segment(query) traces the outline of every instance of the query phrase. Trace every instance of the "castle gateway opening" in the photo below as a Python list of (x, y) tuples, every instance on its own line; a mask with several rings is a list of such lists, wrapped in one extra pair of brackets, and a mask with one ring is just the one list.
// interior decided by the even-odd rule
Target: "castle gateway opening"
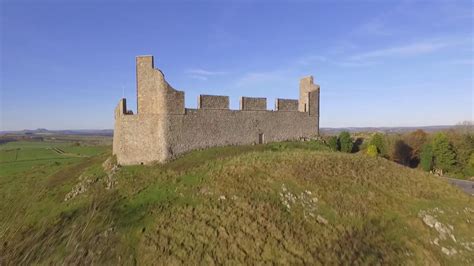
[(263, 133), (259, 133), (258, 138), (258, 144), (264, 144), (264, 134)]

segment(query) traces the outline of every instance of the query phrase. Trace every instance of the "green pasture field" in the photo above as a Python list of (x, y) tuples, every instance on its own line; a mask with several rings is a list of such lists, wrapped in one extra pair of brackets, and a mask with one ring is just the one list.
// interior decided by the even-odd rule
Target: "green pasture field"
[(57, 165), (74, 163), (82, 160), (88, 157), (97, 155), (102, 152), (111, 147), (103, 146), (88, 146), (78, 145), (74, 142), (63, 141), (59, 142), (47, 141), (15, 141), (0, 145), (0, 177), (10, 176), (34, 169), (35, 167), (53, 164)]

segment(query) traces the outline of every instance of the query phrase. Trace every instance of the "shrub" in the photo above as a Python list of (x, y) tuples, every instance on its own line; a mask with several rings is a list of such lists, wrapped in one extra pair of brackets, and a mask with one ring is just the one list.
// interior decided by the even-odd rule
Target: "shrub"
[(378, 153), (378, 149), (377, 149), (376, 145), (372, 144), (370, 144), (367, 149), (367, 155), (369, 155), (371, 157), (377, 157)]
[(384, 137), (382, 134), (378, 133), (377, 133), (373, 135), (368, 146), (373, 145), (376, 147), (378, 153), (382, 155), (386, 155), (387, 150), (386, 152)]
[(394, 145), (393, 155), (392, 156), (394, 161), (406, 166), (409, 166), (410, 164), (412, 152), (412, 148), (408, 145), (402, 140), (397, 140)]
[(456, 156), (448, 139), (445, 133), (437, 133), (433, 140), (433, 144), (434, 165), (435, 167), (444, 171), (449, 171), (453, 170), (453, 168), (456, 162)]
[(352, 139), (349, 132), (345, 131), (344, 131), (340, 133), (339, 137), (340, 149), (342, 152), (346, 152), (348, 153), (352, 152), (353, 144)]
[(340, 148), (338, 138), (337, 136), (331, 136), (328, 140), (328, 145), (331, 150), (336, 151), (340, 150)]
[(470, 156), (467, 166), (464, 169), (464, 175), (469, 177), (473, 177), (474, 175), (474, 154), (473, 152)]
[(420, 163), (423, 170), (428, 171), (432, 170), (433, 164), (433, 151), (432, 146), (429, 142), (422, 147), (420, 155)]

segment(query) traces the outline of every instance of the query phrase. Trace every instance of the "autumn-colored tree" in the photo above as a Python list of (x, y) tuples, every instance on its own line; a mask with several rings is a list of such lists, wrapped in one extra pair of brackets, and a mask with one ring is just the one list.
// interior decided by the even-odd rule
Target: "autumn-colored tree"
[(421, 150), (424, 144), (426, 143), (428, 134), (424, 131), (420, 129), (413, 132), (412, 132), (405, 136), (404, 140), (408, 146), (409, 145), (412, 149), (411, 160), (416, 162), (416, 163), (420, 160), (420, 156)]

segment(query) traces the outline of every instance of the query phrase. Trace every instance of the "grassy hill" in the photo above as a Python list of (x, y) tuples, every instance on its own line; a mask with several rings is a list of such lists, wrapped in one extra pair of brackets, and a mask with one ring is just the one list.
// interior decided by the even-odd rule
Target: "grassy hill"
[(474, 261), (474, 199), (436, 177), (383, 160), (362, 155), (331, 152), (322, 144), (315, 142), (289, 143), (217, 148), (193, 152), (165, 165), (116, 167), (110, 157), (110, 148), (101, 148), (66, 163), (51, 162), (0, 175), (0, 263), (15, 265), (36, 263), (97, 264), (218, 264), (229, 262), (236, 264), (260, 262), (290, 264), (385, 264), (472, 265)]

